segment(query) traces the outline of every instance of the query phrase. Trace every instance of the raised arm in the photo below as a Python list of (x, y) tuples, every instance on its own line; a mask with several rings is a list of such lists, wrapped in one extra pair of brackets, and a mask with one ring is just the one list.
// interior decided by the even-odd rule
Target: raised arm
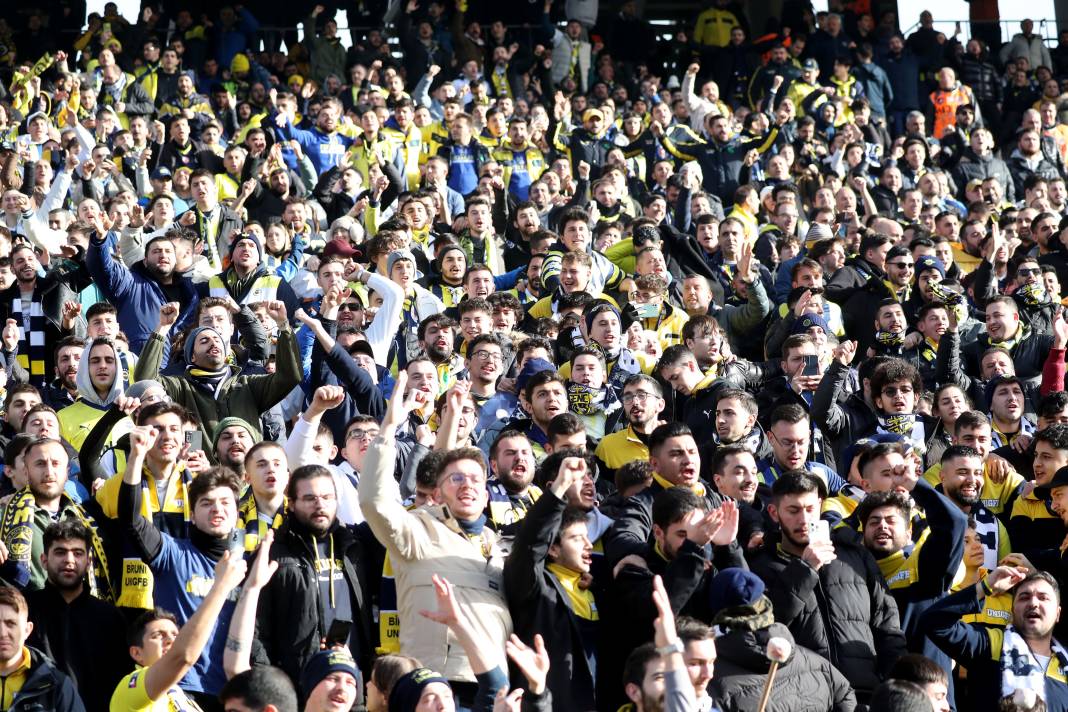
[[(160, 306), (159, 313), (159, 320), (156, 328), (144, 345), (134, 372), (134, 380), (158, 380), (162, 363), (164, 347), (168, 336), (179, 315), (180, 310), (178, 302), (169, 302)], [(173, 398), (177, 396), (168, 387), (168, 394)], [(163, 381), (166, 388), (168, 381)]]
[(459, 642), (479, 683), (474, 706), (475, 710), (492, 710), (494, 699), (500, 689), (507, 687), (508, 679), (502, 669), (500, 650), (495, 648), (491, 641), (481, 636), (470, 620), (468, 610), (456, 600), (452, 583), (436, 574), (432, 574), (432, 579), (438, 606), (438, 611), (421, 610), (420, 615), (430, 620), (447, 626)]
[(419, 545), (417, 532), (410, 513), (403, 506), (397, 481), (394, 476), (396, 464), (396, 436), (399, 425), (406, 420), (409, 413), (426, 402), (426, 393), (416, 390), (407, 395), (407, 372), (401, 371), (397, 377), (392, 396), (381, 424), (379, 435), (370, 445), (367, 452), (358, 493), (362, 512), (375, 537), (385, 546), (392, 556), (407, 558), (414, 556)]
[(142, 472), (146, 455), (158, 436), (154, 426), (137, 426), (129, 433), (130, 449), (123, 475), (118, 504), (118, 520), (126, 524), (133, 544), (146, 562), (151, 562), (158, 556), (163, 546), (162, 535), (153, 523), (142, 515)]
[(145, 689), (150, 699), (156, 702), (178, 683), (199, 659), (203, 650), (210, 640), (219, 616), (232, 591), (239, 586), (246, 573), (246, 562), (228, 550), (215, 566), (214, 575), (210, 589), (195, 612), (182, 628), (169, 649), (157, 662), (152, 664), (146, 671)]
[(278, 568), (278, 562), (270, 560), (270, 551), (274, 538), (274, 529), (269, 529), (263, 539), (243, 585), (233, 613), (226, 642), (223, 660), (223, 667), (228, 679), (251, 668), (250, 656), (256, 631), (256, 616), (260, 594)]
[(345, 393), (340, 386), (320, 386), (314, 391), (311, 403), (297, 420), (289, 437), (286, 441), (285, 450), (288, 461), (293, 469), (308, 464), (315, 464), (318, 460), (314, 453), (314, 443), (322, 416), (326, 411), (338, 406), (344, 401)]

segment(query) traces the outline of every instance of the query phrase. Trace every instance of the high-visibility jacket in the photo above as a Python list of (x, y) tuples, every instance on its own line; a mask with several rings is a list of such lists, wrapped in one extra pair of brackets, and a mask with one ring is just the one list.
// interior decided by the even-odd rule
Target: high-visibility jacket
[(709, 8), (698, 15), (695, 25), (694, 39), (697, 44), (712, 47), (722, 48), (727, 46), (730, 40), (730, 32), (733, 27), (741, 27), (740, 22), (734, 13), (727, 9), (715, 8)]
[[(279, 286), (282, 282), (282, 278), (272, 274), (265, 274), (256, 278), (251, 286), (241, 298), (238, 303), (243, 305), (264, 301), (274, 301), (279, 299), (277, 294)], [(223, 275), (217, 275), (210, 278), (208, 284), (209, 296), (221, 298), (231, 295), (224, 280)]]
[(383, 128), (382, 133), (395, 144), (400, 155), (408, 190), (414, 190), (418, 188), (421, 176), (419, 168), (424, 146), (423, 136), (420, 129), (411, 123), (406, 131), (392, 128)]
[(939, 89), (930, 94), (930, 98), (934, 112), (934, 121), (931, 134), (934, 138), (941, 139), (947, 128), (956, 125), (956, 109), (963, 104), (971, 103), (971, 93), (962, 86), (958, 84), (953, 90), (947, 91)]

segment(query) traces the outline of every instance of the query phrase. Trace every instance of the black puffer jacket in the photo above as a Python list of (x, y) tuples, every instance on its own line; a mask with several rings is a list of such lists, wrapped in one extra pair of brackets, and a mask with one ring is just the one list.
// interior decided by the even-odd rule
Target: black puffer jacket
[(1005, 162), (991, 153), (984, 157), (978, 157), (970, 147), (964, 150), (959, 161), (952, 171), (952, 177), (958, 189), (958, 197), (962, 197), (966, 186), (972, 180), (982, 180), (993, 176), (1003, 187), (1005, 192), (1005, 198), (1011, 202), (1015, 199), (1016, 191), (1009, 168)]
[(1000, 103), (1002, 96), (1002, 89), (999, 75), (996, 68), (986, 56), (982, 55), (978, 58), (966, 55), (961, 59), (960, 70), (960, 79), (963, 84), (971, 88), (977, 101), (982, 102), (994, 101)]
[[(732, 630), (716, 638), (717, 655), (716, 672), (711, 693), (717, 707), (724, 712), (747, 712), (758, 708), (770, 663), (765, 654), (768, 640), (774, 636), (795, 642), (789, 630), (779, 622), (768, 627), (754, 631)], [(795, 644), (791, 655), (778, 669), (767, 708), (768, 712), (850, 712), (856, 708), (856, 698), (846, 678), (825, 659)]]
[(1057, 167), (1044, 153), (1040, 153), (1036, 161), (1030, 162), (1016, 149), (1009, 158), (1008, 166), (1015, 188), (1015, 194), (1022, 197), (1025, 193), (1025, 183), (1030, 176), (1037, 175), (1048, 181), (1063, 177)]
[(837, 529), (831, 532), (837, 558), (816, 570), (803, 560), (785, 553), (773, 545), (768, 546), (750, 560), (751, 569), (765, 581), (766, 593), (773, 603), (775, 618), (788, 627), (798, 644), (808, 648), (829, 660), (845, 676), (856, 691), (858, 700), (864, 702), (887, 675), (891, 666), (906, 650), (905, 637), (900, 628), (897, 604), (886, 589), (884, 578), (871, 554), (854, 542), (855, 533)]

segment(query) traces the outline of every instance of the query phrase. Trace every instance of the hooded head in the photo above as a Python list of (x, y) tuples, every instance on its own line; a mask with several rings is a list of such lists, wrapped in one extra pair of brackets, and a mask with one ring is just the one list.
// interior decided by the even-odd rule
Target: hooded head
[[(124, 393), (124, 381), (121, 360), (113, 342), (110, 338), (103, 337), (89, 340), (84, 349), (76, 377), (79, 395), (83, 400), (98, 406), (109, 406)], [(108, 390), (102, 398), (97, 386)]]

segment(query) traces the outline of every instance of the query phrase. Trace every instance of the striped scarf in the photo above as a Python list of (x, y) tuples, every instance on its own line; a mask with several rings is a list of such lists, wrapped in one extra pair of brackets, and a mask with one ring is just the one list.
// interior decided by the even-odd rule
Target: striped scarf
[(207, 260), (213, 271), (222, 271), (222, 262), (218, 252), (216, 242), (218, 223), (221, 219), (221, 210), (217, 205), (212, 211), (210, 216), (197, 208), (199, 233), (203, 248), (203, 255)]
[(45, 360), (47, 352), (45, 331), (46, 323), (41, 302), (38, 298), (36, 287), (30, 303), (29, 324), (29, 333), (25, 333), (25, 322), (22, 301), (18, 293), (13, 297), (10, 314), (20, 327), (21, 333), (19, 352), (17, 357), (19, 364), (30, 373), (30, 383), (39, 389), (44, 389), (46, 374)]
[[(251, 486), (246, 491), (239, 504), (238, 527), (244, 531), (244, 550), (250, 552), (256, 550), (261, 540), (266, 536), (268, 527), (259, 517), (256, 501)], [(282, 506), (274, 516), (270, 528), (277, 530), (282, 524), (286, 507), (284, 502)]]
[(990, 511), (981, 505), (974, 505), (970, 513), (976, 524), (976, 534), (983, 548), (983, 568), (992, 571), (998, 566), (999, 532), (998, 521)]
[[(3, 519), (0, 523), (0, 539), (8, 548), (9, 558), (2, 568), (4, 578), (23, 588), (29, 583), (33, 564), (32, 555), (34, 511), (36, 506), (35, 497), (27, 486), (22, 490), (13, 494), (6, 507)], [(111, 584), (106, 553), (96, 525), (80, 505), (74, 503), (64, 496), (64, 502), (60, 512), (60, 519), (77, 519), (91, 534), (91, 546), (93, 557), (93, 566), (88, 569), (87, 575), (91, 594), (98, 598), (112, 602), (116, 601), (116, 592)]]
[(1020, 420), (1020, 426), (1018, 431), (1014, 433), (1004, 433), (1000, 431), (994, 423), (992, 415), (991, 417), (992, 436), (991, 450), (996, 449), (1011, 444), (1021, 435), (1031, 436), (1037, 429), (1035, 425), (1025, 418)]
[(577, 76), (578, 70), (580, 45), (579, 41), (573, 40), (570, 44), (570, 52), (569, 77), (577, 80)]
[(499, 98), (512, 98), (512, 93), (507, 74), (506, 69), (496, 68), (490, 76), (494, 89), (495, 95)]

